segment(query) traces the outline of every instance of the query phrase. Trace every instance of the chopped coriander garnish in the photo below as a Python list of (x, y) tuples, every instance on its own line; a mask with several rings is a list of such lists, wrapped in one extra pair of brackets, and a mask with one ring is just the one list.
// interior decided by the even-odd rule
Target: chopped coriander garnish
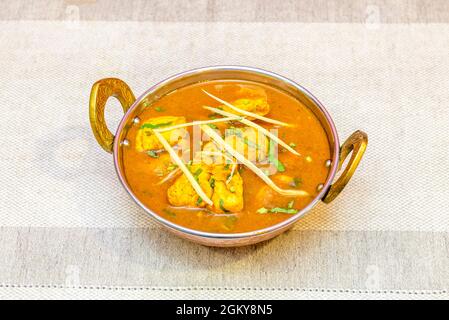
[(269, 146), (268, 161), (276, 167), (277, 171), (282, 172), (286, 171), (285, 170), (285, 166), (280, 162), (278, 158), (275, 154), (275, 145), (273, 141), (271, 140), (270, 139)]
[(276, 166), (277, 170), (277, 171), (282, 172), (286, 171), (285, 170), (285, 166), (281, 163), (277, 157), (273, 159), (271, 160), (273, 160), (273, 164)]
[(159, 156), (154, 150), (151, 150), (147, 151), (147, 153), (150, 157), (155, 158), (159, 158)]
[(224, 207), (224, 200), (222, 199), (219, 200), (219, 205), (221, 210), (227, 213), (228, 212), (230, 211), (228, 210)]
[(297, 145), (293, 142), (292, 142), (288, 145), (292, 148), (295, 148)]
[(174, 217), (176, 217), (176, 214), (173, 212), (167, 209), (163, 209), (163, 212), (169, 216)]
[(198, 168), (195, 172), (194, 175), (193, 173), (195, 179), (198, 180), (199, 175), (201, 174), (203, 170), (202, 168)]
[(278, 213), (295, 214), (299, 211), (293, 208), (294, 201), (289, 202), (289, 203), (287, 208), (283, 208), (277, 207), (269, 209), (263, 207), (258, 209), (256, 212), (260, 214), (273, 213)]
[(218, 128), (215, 124), (211, 123), (208, 123), (210, 124), (206, 124), (213, 129), (218, 129)]
[(213, 120), (218, 118), (216, 113), (211, 113), (213, 114), (209, 114), (208, 117), (209, 118)]
[(156, 129), (161, 127), (168, 126), (172, 124), (172, 122), (168, 122), (166, 123), (162, 123), (156, 124), (146, 123), (141, 126), (141, 129), (149, 128), (150, 129)]
[(197, 202), (196, 200), (196, 205), (199, 206), (203, 201), (204, 200), (200, 197), (199, 196)]
[(272, 213), (279, 213), (296, 214), (298, 211), (296, 209), (290, 208), (291, 209), (285, 208), (281, 208), (277, 207), (270, 209), (271, 214)]
[(155, 107), (155, 109), (154, 107), (155, 111), (160, 112), (162, 112), (166, 110), (161, 107)]

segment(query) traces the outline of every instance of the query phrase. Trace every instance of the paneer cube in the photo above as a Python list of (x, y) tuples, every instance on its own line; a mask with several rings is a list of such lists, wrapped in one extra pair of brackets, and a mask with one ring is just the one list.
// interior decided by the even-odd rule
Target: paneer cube
[[(213, 202), (213, 206), (208, 209), (221, 213), (238, 212), (243, 209), (243, 181), (238, 171), (232, 169), (232, 165), (216, 165), (208, 166), (203, 164), (201, 165), (192, 165), (190, 170), (203, 190)], [(198, 195), (190, 183), (185, 175), (181, 175), (168, 190), (168, 199), (171, 205), (176, 206), (193, 207), (197, 207), (201, 208), (206, 206), (205, 202), (200, 200)], [(232, 173), (232, 177), (229, 178)]]
[[(160, 142), (157, 137), (153, 133), (153, 129), (166, 127), (175, 125), (185, 123), (186, 121), (185, 117), (167, 116), (158, 117), (152, 118), (143, 123), (136, 136), (136, 150), (140, 152), (151, 150), (158, 150), (164, 148)], [(161, 133), (162, 135), (172, 146), (176, 144), (185, 136), (186, 132), (184, 128), (181, 128)]]
[[(170, 204), (174, 206), (197, 207), (205, 207), (206, 203), (200, 199), (198, 195), (185, 175), (184, 174), (177, 178), (174, 184), (170, 186), (167, 193)], [(191, 165), (190, 170), (207, 196), (210, 198), (212, 195), (213, 190), (209, 182), (211, 175), (209, 171), (209, 167), (205, 165)]]
[[(268, 103), (265, 99), (261, 98), (253, 99), (243, 98), (235, 100), (232, 104), (232, 105), (240, 109), (257, 114), (263, 116), (269, 113), (270, 109), (270, 107)], [(236, 113), (236, 111), (229, 107), (225, 105), (223, 107), (224, 111), (226, 111), (232, 113)]]
[(222, 176), (219, 174), (214, 175), (211, 177), (215, 179), (214, 188), (212, 199), (214, 206), (213, 210), (221, 213), (238, 212), (242, 210), (244, 205), (243, 196), (243, 181), (239, 173), (235, 172), (228, 184), (226, 180), (218, 180)]

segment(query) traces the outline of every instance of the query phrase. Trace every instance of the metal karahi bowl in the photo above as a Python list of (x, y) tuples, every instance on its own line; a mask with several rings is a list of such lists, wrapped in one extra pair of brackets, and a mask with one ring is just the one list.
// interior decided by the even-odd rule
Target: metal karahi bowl
[[(187, 71), (173, 76), (149, 88), (146, 92), (136, 99), (128, 85), (119, 79), (109, 78), (100, 80), (93, 85), (90, 98), (90, 121), (95, 136), (99, 144), (108, 152), (113, 153), (114, 164), (120, 181), (133, 200), (160, 224), (173, 233), (188, 240), (209, 246), (227, 247), (249, 245), (273, 238), (291, 227), (320, 201), (328, 203), (338, 196), (352, 176), (358, 165), (365, 151), (368, 139), (366, 134), (361, 131), (356, 131), (340, 146), (336, 128), (329, 114), (321, 103), (306, 89), (292, 81), (275, 73), (251, 67), (233, 66), (211, 66)], [(171, 92), (180, 88), (193, 84), (213, 80), (246, 80), (271, 86), (282, 90), (292, 95), (312, 111), (319, 120), (327, 135), (331, 154), (330, 169), (327, 179), (314, 199), (303, 209), (288, 219), (270, 227), (254, 231), (241, 233), (209, 233), (183, 227), (165, 219), (143, 204), (133, 192), (125, 177), (122, 151), (129, 146), (130, 142), (126, 140), (126, 135), (135, 118), (140, 114), (143, 108)], [(104, 111), (107, 100), (112, 96), (119, 100), (125, 113), (114, 136), (109, 130), (105, 122)], [(336, 174), (341, 168), (344, 161), (350, 154), (351, 156), (339, 178), (334, 181)]]

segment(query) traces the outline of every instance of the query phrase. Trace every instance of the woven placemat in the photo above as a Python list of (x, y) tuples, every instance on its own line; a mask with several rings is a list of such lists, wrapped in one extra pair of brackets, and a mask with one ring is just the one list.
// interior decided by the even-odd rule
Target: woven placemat
[[(74, 273), (81, 285), (169, 287), (271, 288), (275, 282), (277, 288), (334, 288), (354, 290), (444, 290), (448, 285), (448, 249), (449, 213), (445, 206), (449, 197), (447, 164), (449, 159), (449, 101), (448, 26), (443, 24), (409, 25), (262, 23), (153, 23), (64, 21), (60, 22), (0, 22), (0, 100), (3, 104), (0, 131), (3, 140), (0, 158), (0, 227), (0, 253), (7, 258), (0, 261), (0, 282), (6, 285), (64, 286)], [(110, 155), (103, 152), (92, 136), (88, 121), (88, 101), (91, 84), (103, 77), (119, 77), (127, 82), (137, 95), (156, 82), (174, 73), (201, 66), (218, 64), (248, 65), (274, 71), (295, 80), (313, 92), (332, 113), (342, 141), (358, 128), (368, 132), (370, 140), (365, 158), (345, 191), (330, 205), (320, 205), (296, 225), (293, 231), (266, 244), (240, 249), (209, 249), (185, 242), (166, 234), (131, 201), (117, 180)], [(107, 117), (113, 128), (121, 116), (118, 103), (112, 101)]]

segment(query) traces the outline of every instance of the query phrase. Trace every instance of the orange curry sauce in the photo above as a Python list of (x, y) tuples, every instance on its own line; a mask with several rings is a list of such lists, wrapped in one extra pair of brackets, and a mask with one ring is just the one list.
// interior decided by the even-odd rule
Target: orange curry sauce
[[(326, 134), (319, 121), (311, 111), (290, 95), (275, 88), (261, 84), (244, 81), (233, 81), (227, 80), (200, 83), (182, 88), (164, 96), (152, 105), (146, 107), (139, 116), (141, 121), (130, 128), (126, 136), (131, 145), (123, 150), (123, 159), (125, 175), (132, 190), (144, 205), (164, 218), (177, 224), (191, 229), (216, 233), (236, 233), (257, 230), (271, 226), (291, 217), (289, 213), (257, 213), (261, 207), (268, 208), (280, 207), (285, 208), (294, 200), (293, 208), (299, 210), (305, 207), (318, 194), (317, 185), (324, 183), (330, 170), (325, 164), (330, 157), (329, 143)], [(240, 88), (245, 85), (256, 86), (265, 92), (271, 111), (265, 116), (294, 125), (293, 127), (278, 127), (278, 137), (291, 146), (302, 155), (297, 156), (287, 151), (280, 146), (278, 156), (285, 168), (285, 172), (279, 172), (269, 177), (280, 187), (286, 189), (293, 189), (291, 185), (285, 183), (283, 176), (294, 177), (296, 182), (295, 188), (307, 191), (311, 197), (297, 197), (293, 199), (278, 194), (250, 170), (240, 164), (243, 182), (244, 209), (240, 212), (234, 213), (216, 213), (207, 209), (179, 208), (171, 206), (167, 198), (167, 190), (174, 182), (176, 178), (159, 185), (157, 183), (164, 179), (155, 170), (155, 163), (159, 160), (149, 156), (146, 152), (138, 152), (134, 146), (136, 135), (142, 123), (151, 118), (165, 116), (184, 116), (187, 122), (198, 120), (208, 120), (212, 111), (204, 110), (203, 106), (219, 107), (220, 103), (206, 95), (201, 88), (226, 101), (231, 102), (242, 97), (238, 93)], [(257, 120), (252, 121), (270, 130), (276, 126)], [(217, 127), (224, 131), (227, 123), (216, 123)], [(190, 126), (188, 129), (192, 137), (192, 130)]]

